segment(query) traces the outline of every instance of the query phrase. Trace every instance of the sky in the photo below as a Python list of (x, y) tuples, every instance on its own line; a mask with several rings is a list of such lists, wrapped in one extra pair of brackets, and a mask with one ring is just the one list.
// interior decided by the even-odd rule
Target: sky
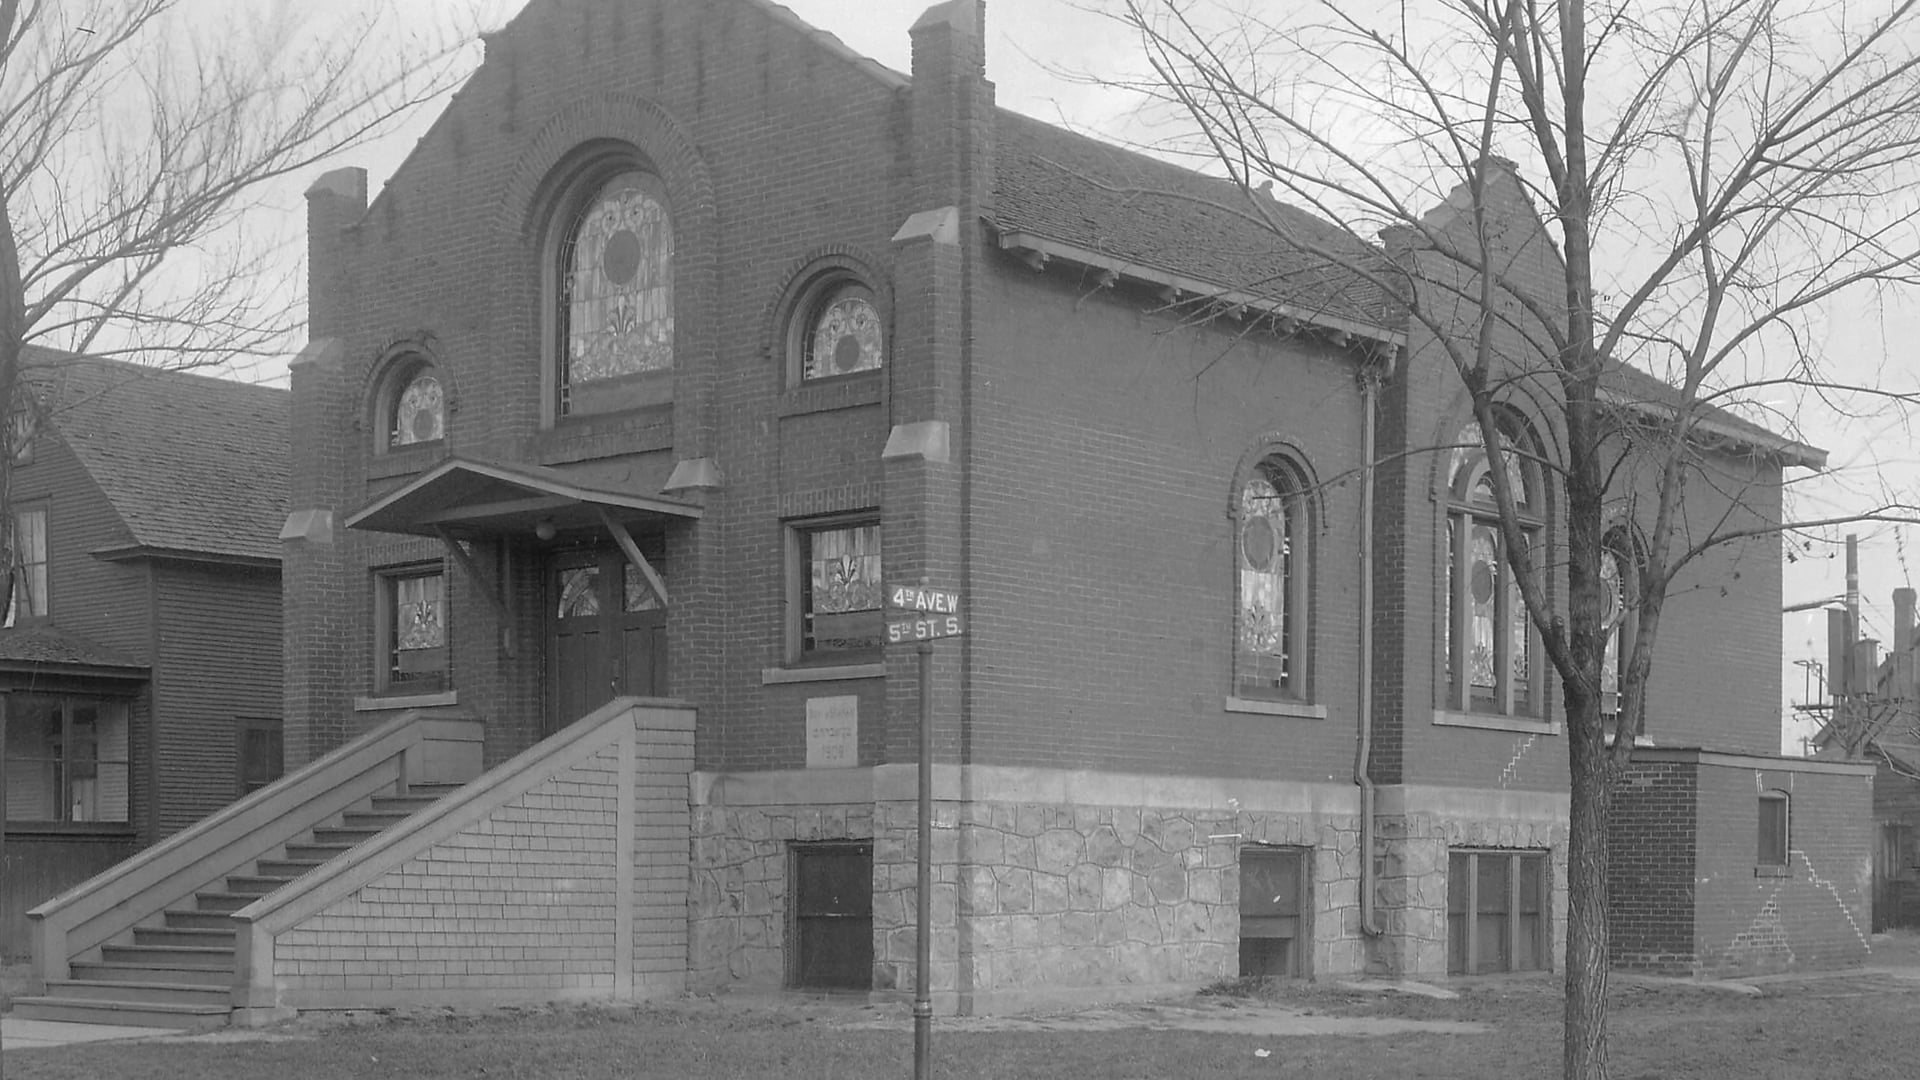
[[(1087, 76), (1120, 76), (1141, 67), (1139, 44), (1123, 27), (1068, 0), (989, 0), (987, 73), (1001, 106), (1091, 133), (1117, 134), (1140, 131), (1133, 103), (1117, 91), (1091, 84)], [(1854, 505), (1881, 475), (1910, 490), (1920, 483), (1920, 473), (1906, 432), (1831, 425), (1803, 437), (1832, 451), (1830, 474), (1808, 482), (1803, 505), (1822, 515), (1835, 506)], [(789, 0), (785, 5), (810, 24), (837, 36), (852, 49), (902, 73), (910, 68), (908, 29), (929, 4), (927, 0)], [(1894, 525), (1862, 525), (1860, 533), (1863, 633), (1891, 641), (1891, 590), (1913, 584), (1908, 541), (1920, 542), (1920, 532)], [(1920, 339), (1920, 318), (1896, 302), (1890, 311), (1862, 310), (1838, 321), (1830, 347), (1871, 370), (1877, 363), (1910, 370), (1913, 361), (1899, 348), (1901, 342)], [(1789, 606), (1834, 598), (1844, 591), (1844, 529), (1831, 529), (1794, 543), (1795, 557), (1783, 570), (1784, 601)], [(1806, 697), (1804, 660), (1825, 661), (1825, 613), (1816, 610), (1782, 615), (1782, 712)], [(421, 110), (403, 129), (336, 162), (367, 167), (376, 192), (439, 112), (436, 107)], [(401, 0), (411, 17), (430, 22), (452, 12), (476, 12), (493, 25), (522, 6), (520, 0)], [(300, 244), (301, 193), (310, 177), (274, 193), (270, 201), (286, 216), (295, 245)], [(251, 5), (274, 8), (285, 0), (184, 0), (220, 17)], [(239, 378), (277, 380), (284, 377), (284, 362), (268, 362), (234, 374)], [(1783, 725), (1782, 750), (1796, 754), (1807, 726)]]

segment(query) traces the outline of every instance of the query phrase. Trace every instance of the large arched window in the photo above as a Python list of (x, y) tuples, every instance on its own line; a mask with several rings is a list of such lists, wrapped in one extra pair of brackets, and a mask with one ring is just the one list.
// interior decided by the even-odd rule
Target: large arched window
[(1639, 562), (1630, 534), (1623, 528), (1614, 528), (1607, 533), (1603, 543), (1600, 568), (1603, 608), (1602, 630), (1606, 637), (1606, 649), (1601, 670), (1601, 714), (1610, 716), (1618, 713), (1623, 678), (1633, 645), (1633, 624), (1631, 616), (1639, 601)]
[(614, 411), (667, 400), (674, 361), (674, 237), (665, 186), (657, 176), (639, 169), (625, 169), (593, 185), (573, 207), (558, 248), (554, 389), (555, 416)]
[(1305, 700), (1308, 644), (1307, 611), (1308, 556), (1305, 489), (1299, 469), (1283, 457), (1271, 456), (1261, 461), (1244, 480), (1236, 497), (1236, 613), (1234, 667), (1235, 694), (1240, 697)]
[[(1456, 438), (1449, 469), (1445, 622), (1443, 631), (1449, 710), (1537, 717), (1545, 715), (1541, 675), (1535, 654), (1535, 637), (1505, 548), (1493, 486), (1492, 468), (1478, 424), (1469, 424)], [(1545, 498), (1535, 440), (1516, 417), (1500, 415), (1498, 467), (1506, 478), (1519, 522), (1522, 542), (1539, 557), (1544, 538)]]
[(441, 442), (446, 438), (450, 388), (443, 373), (426, 352), (408, 349), (394, 353), (377, 368), (377, 377), (369, 404), (369, 421), (376, 453), (407, 451)]

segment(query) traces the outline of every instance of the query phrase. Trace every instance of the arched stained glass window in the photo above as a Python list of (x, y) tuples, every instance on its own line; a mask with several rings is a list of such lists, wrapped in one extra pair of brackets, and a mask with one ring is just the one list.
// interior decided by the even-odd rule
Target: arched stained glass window
[(811, 307), (804, 333), (801, 373), (802, 380), (813, 380), (879, 369), (883, 363), (884, 340), (880, 315), (868, 290), (858, 285), (842, 284), (824, 291), (819, 301)]
[(394, 398), (389, 428), (389, 446), (397, 447), (440, 440), (445, 435), (445, 400), (441, 382), (431, 367), (421, 366), (412, 369), (412, 373), (399, 388)]
[[(1441, 629), (1448, 684), (1447, 707), (1455, 710), (1539, 716), (1544, 706), (1533, 657), (1534, 636), (1501, 530), (1492, 469), (1478, 423), (1469, 424), (1457, 437), (1450, 462), (1445, 621)], [(1538, 548), (1543, 531), (1540, 510), (1543, 497), (1537, 463), (1529, 458), (1530, 439), (1516, 419), (1503, 415), (1497, 436), (1498, 458), (1520, 526), (1520, 539), (1530, 550)]]
[(562, 317), (558, 379), (558, 410), (561, 416), (578, 410), (577, 393), (592, 384), (672, 369), (674, 340), (673, 281), (674, 236), (664, 188), (657, 176), (631, 169), (606, 181), (588, 198), (565, 236), (561, 251)]
[(1304, 698), (1305, 616), (1305, 502), (1297, 472), (1284, 459), (1268, 458), (1243, 483), (1237, 497), (1235, 669), (1236, 693), (1242, 696)]

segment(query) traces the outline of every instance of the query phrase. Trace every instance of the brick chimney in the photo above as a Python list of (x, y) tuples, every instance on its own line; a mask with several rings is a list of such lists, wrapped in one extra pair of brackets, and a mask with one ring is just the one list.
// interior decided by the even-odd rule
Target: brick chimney
[(927, 9), (910, 29), (912, 52), (912, 117), (916, 211), (950, 205), (960, 207), (962, 227), (970, 230), (990, 198), (993, 182), (993, 87), (985, 78), (985, 16), (983, 0), (948, 0)]
[(363, 218), (368, 207), (368, 177), (364, 168), (348, 167), (325, 172), (307, 191), (309, 338), (317, 338), (339, 334), (347, 329), (345, 320), (352, 307), (351, 280), (347, 274), (349, 261), (341, 255), (345, 232)]

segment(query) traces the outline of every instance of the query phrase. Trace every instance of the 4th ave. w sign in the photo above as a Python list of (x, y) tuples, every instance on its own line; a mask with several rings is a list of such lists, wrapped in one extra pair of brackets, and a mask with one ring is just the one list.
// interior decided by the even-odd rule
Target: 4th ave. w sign
[(905, 618), (889, 618), (887, 622), (887, 644), (908, 644), (961, 635), (966, 631), (961, 610), (961, 598), (959, 593), (920, 586), (892, 585), (887, 588), (888, 608), (912, 614)]

